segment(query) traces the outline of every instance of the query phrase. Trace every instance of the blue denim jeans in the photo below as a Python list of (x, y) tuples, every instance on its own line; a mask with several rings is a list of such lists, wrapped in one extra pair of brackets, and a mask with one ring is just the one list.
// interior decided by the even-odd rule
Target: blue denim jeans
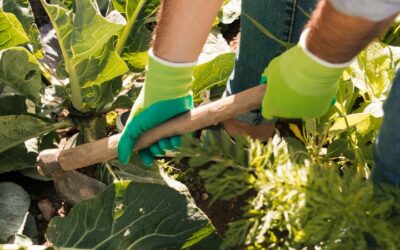
[(372, 172), (372, 180), (376, 183), (383, 182), (392, 184), (400, 188), (400, 97), (400, 70), (394, 80), (389, 96), (384, 105), (384, 115), (383, 122), (374, 146), (374, 155), (375, 165)]
[[(227, 94), (234, 94), (255, 86), (259, 84), (261, 75), (266, 67), (272, 59), (284, 52), (286, 49), (265, 35), (254, 26), (246, 17), (242, 16), (240, 45), (236, 60), (235, 68), (227, 87)], [(318, 0), (242, 0), (242, 11), (260, 23), (278, 38), (284, 41), (295, 43), (298, 41), (302, 30)], [(384, 105), (384, 110), (385, 114), (379, 134), (375, 144), (374, 153), (375, 164), (372, 174), (372, 179), (375, 183), (384, 182), (400, 186), (400, 83), (400, 71), (395, 78), (389, 97)], [(260, 112), (255, 111), (239, 117), (239, 119), (253, 124), (259, 124), (263, 120)]]
[[(235, 67), (227, 87), (227, 94), (229, 95), (238, 93), (249, 88), (257, 86), (260, 82), (260, 78), (264, 70), (271, 60), (285, 51), (286, 48), (282, 46), (258, 30), (250, 20), (242, 15), (241, 24), (241, 33), (239, 49), (236, 60)], [(308, 20), (313, 9), (315, 8), (317, 0), (242, 0), (242, 12), (255, 19), (278, 38), (286, 42), (297, 43), (303, 29)], [(237, 119), (256, 125), (263, 121), (260, 111), (256, 111), (237, 117)]]

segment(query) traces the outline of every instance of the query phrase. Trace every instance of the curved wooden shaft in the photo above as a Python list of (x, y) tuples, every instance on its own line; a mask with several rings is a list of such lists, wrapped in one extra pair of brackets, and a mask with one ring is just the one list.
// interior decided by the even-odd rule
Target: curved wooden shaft
[[(149, 146), (163, 138), (179, 135), (195, 131), (232, 118), (238, 115), (246, 113), (261, 107), (262, 98), (264, 94), (266, 86), (261, 85), (235, 95), (230, 96), (194, 109), (184, 114), (174, 118), (146, 132), (140, 136), (135, 146), (134, 151), (140, 150)], [(117, 147), (121, 134), (117, 134), (91, 143), (84, 144), (68, 150), (61, 151), (58, 158), (59, 164), (64, 171), (82, 168), (94, 164), (111, 160), (118, 156)]]

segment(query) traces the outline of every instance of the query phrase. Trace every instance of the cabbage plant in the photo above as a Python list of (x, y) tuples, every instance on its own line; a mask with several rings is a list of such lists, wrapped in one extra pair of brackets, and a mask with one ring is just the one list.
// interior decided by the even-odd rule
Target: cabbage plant
[[(116, 110), (130, 108), (140, 90), (147, 62), (147, 54), (152, 36), (151, 31), (159, 5), (159, 0), (84, 0), (72, 1), (62, 0), (40, 1), (51, 23), (38, 29), (28, 0), (0, 0), (0, 173), (33, 168), (37, 154), (42, 150), (56, 147), (60, 142), (60, 137), (72, 137), (73, 145), (100, 139), (115, 131)], [(180, 185), (172, 185), (161, 176), (158, 168), (146, 172), (134, 161), (122, 169), (116, 161), (97, 165), (90, 174), (110, 186), (96, 199), (83, 202), (75, 206), (70, 216), (64, 219), (59, 218), (52, 221), (45, 237), (56, 247), (71, 247), (105, 249), (123, 249), (132, 244), (143, 246), (166, 248), (194, 247), (197, 243), (215, 246), (220, 243), (207, 217), (194, 203), (186, 189)], [(234, 55), (228, 52), (209, 62), (198, 66), (195, 71), (196, 79), (192, 89), (198, 98), (201, 92), (212, 87), (224, 85), (233, 69)], [(45, 29), (51, 30), (45, 35), (41, 34)], [(152, 202), (148, 197), (156, 197)], [(135, 180), (131, 185), (129, 180)]]

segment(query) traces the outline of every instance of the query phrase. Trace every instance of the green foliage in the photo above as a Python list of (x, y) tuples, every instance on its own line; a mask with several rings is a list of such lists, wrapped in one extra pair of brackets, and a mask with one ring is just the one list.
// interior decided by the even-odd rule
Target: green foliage
[(68, 120), (58, 123), (54, 123), (48, 120), (30, 115), (21, 115), (17, 116), (13, 115), (6, 116), (0, 116), (0, 125), (1, 127), (0, 136), (2, 139), (0, 142), (0, 153), (15, 146), (27, 140), (50, 132), (60, 128), (67, 127), (73, 124)]
[[(204, 178), (206, 190), (210, 192), (214, 195), (211, 204), (217, 199), (228, 200), (245, 193), (252, 188), (248, 184), (253, 179), (250, 171), (246, 173), (248, 163), (246, 148), (247, 142), (243, 140), (239, 140), (237, 145), (233, 144), (225, 134), (213, 133), (210, 132), (207, 138), (210, 142), (210, 144), (203, 144), (199, 141), (194, 140), (190, 140), (190, 137), (185, 139), (185, 143), (176, 159), (178, 161), (185, 157), (189, 157), (189, 166), (196, 167), (204, 165), (209, 162), (213, 162), (206, 171), (200, 171), (200, 176)], [(237, 175), (236, 169), (245, 170), (239, 175)]]
[(397, 49), (381, 43), (373, 43), (359, 55), (357, 59), (346, 71), (341, 82), (336, 103), (324, 117), (305, 121), (299, 126), (293, 123), (288, 124), (294, 137), (282, 138), (276, 136), (265, 145), (252, 141), (246, 143), (241, 140), (234, 141), (222, 133), (208, 132), (204, 141), (186, 139), (179, 159), (189, 158), (188, 164), (193, 167), (201, 167), (200, 174), (204, 179), (206, 191), (211, 194), (211, 201), (246, 199), (246, 205), (241, 209), (245, 212), (241, 218), (230, 223), (222, 248), (227, 249), (245, 248), (250, 249), (315, 249), (396, 249), (400, 247), (398, 224), (399, 216), (399, 191), (393, 187), (383, 186), (376, 186), (368, 179), (373, 166), (372, 147), (383, 117), (382, 106), (389, 92), (399, 57)]
[(17, 146), (5, 151), (0, 153), (0, 173), (1, 173), (35, 167), (36, 163), (37, 153), (35, 152), (29, 151), (25, 145), (21, 144)]
[(208, 90), (214, 88), (212, 87), (224, 86), (228, 80), (234, 67), (235, 55), (234, 53), (227, 53), (221, 55), (206, 63), (196, 66), (194, 72), (194, 81), (192, 85), (192, 89), (195, 101), (200, 99), (200, 95), (203, 91)]
[(394, 75), (394, 70), (397, 66), (399, 55), (393, 51), (397, 50), (381, 43), (373, 43), (360, 54), (357, 59), (345, 72), (339, 86), (339, 90), (336, 103), (324, 117), (305, 121), (300, 129), (293, 123), (291, 129), (295, 135), (305, 146), (310, 154), (310, 158), (313, 163), (322, 166), (331, 166), (335, 163), (344, 168), (360, 173), (367, 178), (370, 174), (373, 162), (372, 147), (382, 121), (383, 113), (382, 107), (390, 89)]
[(0, 0), (0, 6), (2, 6), (4, 11), (10, 13), (14, 14), (18, 19), (18, 21), (22, 24), (23, 28), (29, 39), (32, 46), (33, 51), (37, 57), (42, 58), (42, 53), (41, 48), (42, 48), (39, 37), (39, 31), (34, 21), (34, 17), (30, 7), (29, 0)]
[[(15, 156), (24, 151), (21, 147), (16, 151), (8, 150), (33, 137), (42, 136), (53, 130), (70, 126), (79, 125), (84, 131), (91, 131), (100, 137), (84, 139), (88, 141), (105, 136), (105, 123), (104, 133), (92, 131), (102, 127), (84, 122), (90, 120), (88, 112), (102, 117), (104, 111), (121, 107), (120, 102), (113, 105), (114, 100), (122, 100), (117, 97), (122, 88), (122, 76), (128, 69), (124, 61), (119, 57), (114, 46), (123, 31), (127, 32), (124, 17), (116, 11), (112, 11), (112, 2), (87, 0), (74, 3), (70, 1), (54, 1), (50, 4), (42, 2), (49, 15), (55, 29), (62, 54), (61, 65), (65, 65), (64, 74), (54, 74), (53, 69), (37, 58), (41, 57), (35, 34), (36, 28), (28, 0), (0, 0), (0, 23), (0, 119), (4, 128), (0, 136), (1, 145), (0, 150), (5, 158)], [(73, 124), (70, 119), (55, 122), (49, 119), (49, 113), (65, 108), (69, 109), (72, 114), (77, 116)], [(157, 9), (156, 1), (146, 2), (143, 12), (139, 12), (138, 19), (144, 22)], [(14, 164), (8, 164), (3, 171), (16, 170), (18, 166), (26, 166), (31, 164), (30, 160), (24, 163), (20, 161), (23, 157), (17, 157)], [(135, 1), (128, 1), (130, 21), (136, 19), (131, 12), (135, 10)], [(131, 36), (148, 46), (150, 40), (143, 39), (142, 34), (136, 33)], [(107, 16), (103, 18), (98, 6), (111, 9)], [(123, 103), (133, 103), (129, 98)], [(125, 43), (118, 43), (125, 47)], [(43, 82), (44, 77), (48, 80)]]
[[(246, 145), (243, 141), (233, 142), (227, 135), (219, 134), (219, 137), (209, 136), (207, 142), (195, 141), (186, 138), (180, 158), (190, 157), (189, 165), (196, 167), (208, 164), (200, 173), (205, 179), (207, 191), (215, 198), (229, 200), (248, 191), (246, 204), (243, 208), (244, 214), (242, 218), (231, 223), (225, 237), (223, 244), (224, 249), (243, 247), (250, 249), (299, 249), (305, 247), (312, 249), (318, 247), (325, 249), (366, 249), (371, 246), (380, 249), (397, 249), (400, 245), (398, 229), (400, 192), (393, 188), (386, 187), (379, 189), (356, 172), (341, 171), (336, 167), (323, 167), (312, 164), (309, 160), (299, 163), (290, 153), (290, 147), (284, 139), (276, 136), (265, 145), (256, 141), (248, 141)], [(235, 154), (244, 150), (246, 154)]]
[(11, 87), (19, 93), (27, 97), (36, 103), (40, 102), (40, 95), (43, 90), (43, 85), (41, 81), (39, 66), (35, 57), (31, 54), (24, 48), (8, 48), (10, 49), (0, 50), (0, 85), (7, 85)]
[[(187, 196), (165, 185), (139, 183), (121, 182), (110, 186), (97, 198), (83, 202), (75, 206), (67, 218), (56, 218), (51, 221), (46, 236), (56, 247), (63, 247), (93, 249), (158, 249), (163, 248), (178, 249), (194, 234), (209, 224), (207, 217), (201, 212)], [(213, 230), (200, 237), (201, 239), (209, 235)]]
[(18, 45), (26, 43), (30, 40), (29, 39), (23, 28), (23, 27), (14, 14), (9, 13), (5, 13), (1, 8), (0, 11), (0, 50), (12, 47)]
[(399, 37), (400, 31), (400, 22), (399, 18), (396, 18), (396, 19), (385, 33), (381, 36), (380, 41), (388, 45), (395, 46), (399, 46), (400, 44), (400, 35)]
[(99, 11), (91, 0), (76, 1), (76, 14), (66, 9), (56, 5), (46, 4), (43, 0), (42, 2), (47, 12), (56, 31), (66, 68), (69, 75), (71, 90), (71, 96), (72, 102), (75, 108), (80, 111), (86, 111), (104, 106), (101, 93), (106, 90), (110, 81), (119, 76), (127, 72), (128, 69), (113, 47), (113, 36), (117, 35), (118, 31), (124, 27), (121, 24), (112, 22), (101, 16)]
[(14, 95), (12, 96), (8, 96), (0, 97), (0, 116), (10, 115), (15, 114), (19, 115), (24, 114), (28, 113), (27, 112), (26, 98), (24, 96)]
[(152, 21), (160, 3), (160, 0), (128, 0), (124, 1), (120, 0), (114, 0), (114, 5), (120, 12), (124, 14), (127, 20), (127, 24), (124, 29), (116, 46), (117, 51), (126, 62), (131, 70), (135, 72), (140, 72), (144, 70), (148, 60), (147, 51), (149, 48), (152, 37), (151, 32), (147, 29), (146, 24)]

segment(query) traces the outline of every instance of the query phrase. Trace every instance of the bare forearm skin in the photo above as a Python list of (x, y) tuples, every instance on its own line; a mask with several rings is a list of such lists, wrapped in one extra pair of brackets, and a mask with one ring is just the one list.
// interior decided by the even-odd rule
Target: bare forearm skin
[(349, 61), (352, 59), (374, 39), (378, 37), (391, 23), (394, 20), (395, 16), (379, 22), (374, 22), (361, 18), (348, 16), (335, 9), (328, 0), (321, 0), (318, 5), (312, 16), (311, 20), (307, 26), (310, 30), (306, 43), (308, 50), (318, 57), (330, 63), (344, 63)]
[(200, 54), (209, 33), (212, 27), (213, 22), (218, 14), (220, 8), (222, 4), (223, 0), (163, 0), (155, 32), (155, 39), (153, 43), (153, 51), (156, 56), (167, 61), (178, 63), (192, 62), (196, 60)]

